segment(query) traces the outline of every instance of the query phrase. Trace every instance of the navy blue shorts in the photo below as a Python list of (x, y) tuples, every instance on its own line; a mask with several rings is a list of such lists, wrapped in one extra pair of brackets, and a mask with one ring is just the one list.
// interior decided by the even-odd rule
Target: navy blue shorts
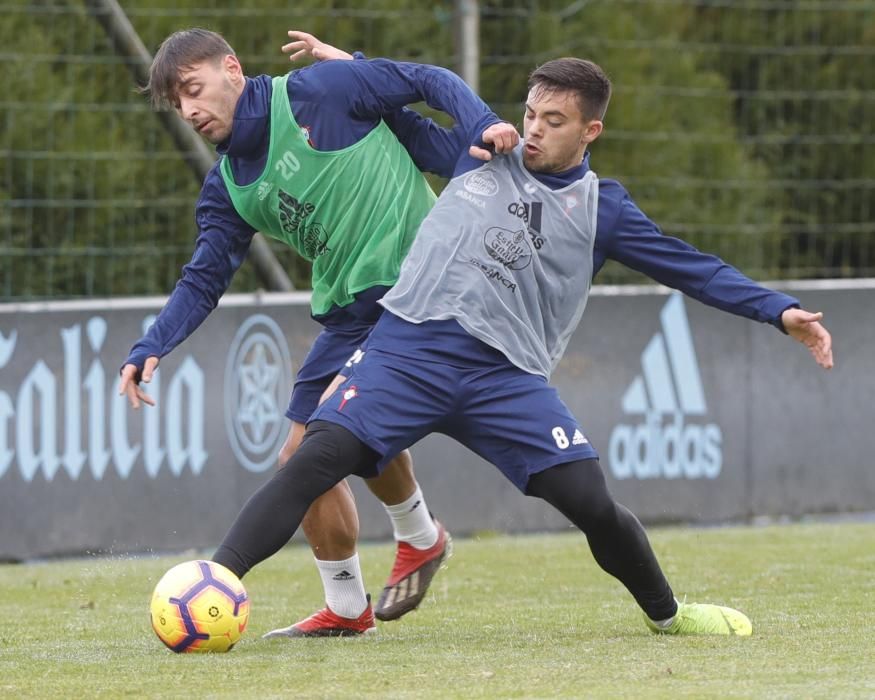
[(311, 415), (318, 405), (320, 397), (338, 373), (342, 373), (345, 365), (366, 340), (370, 331), (370, 327), (349, 329), (324, 328), (317, 337), (297, 373), (289, 405), (285, 415), (291, 420), (303, 424), (307, 423)]
[(421, 324), (411, 324), (385, 312), (374, 328), (359, 359), (344, 374), (349, 378), (310, 418), (340, 424), (382, 456), (378, 471), (395, 455), (431, 432), (445, 433), (499, 468), (502, 473), (524, 493), (531, 475), (565, 462), (598, 457), (573, 415), (544, 377), (530, 374), (511, 364), (503, 354), (469, 335), (454, 321), (431, 321)]
[(286, 416), (291, 420), (302, 424), (306, 423), (317, 406), (322, 394), (354, 354), (363, 344), (377, 321), (383, 313), (383, 308), (378, 302), (390, 287), (384, 286), (375, 286), (356, 293), (354, 302), (344, 307), (334, 307), (327, 314), (312, 317), (324, 327), (314, 342), (297, 374)]

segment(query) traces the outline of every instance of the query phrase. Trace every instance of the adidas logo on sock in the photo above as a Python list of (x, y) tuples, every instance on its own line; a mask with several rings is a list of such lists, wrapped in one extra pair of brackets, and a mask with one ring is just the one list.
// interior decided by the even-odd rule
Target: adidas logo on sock
[(354, 580), (355, 576), (351, 574), (346, 570), (342, 570), (333, 576), (332, 579), (336, 581), (345, 581)]
[(412, 512), (420, 506), (422, 501), (421, 500), (417, 500), (409, 510), (408, 513)]
[(622, 406), (624, 414), (643, 417), (643, 421), (636, 424), (619, 424), (613, 429), (609, 443), (609, 465), (614, 476), (619, 479), (636, 478), (716, 478), (722, 467), (722, 432), (717, 424), (687, 424), (686, 419), (691, 416), (706, 416), (707, 410), (703, 387), (682, 296), (676, 293), (671, 295), (660, 313), (662, 331), (653, 336), (641, 355), (642, 373), (636, 377), (623, 395)]

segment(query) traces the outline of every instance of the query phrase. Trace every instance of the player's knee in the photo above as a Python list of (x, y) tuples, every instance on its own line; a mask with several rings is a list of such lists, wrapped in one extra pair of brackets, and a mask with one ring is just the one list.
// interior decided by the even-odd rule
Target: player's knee
[(617, 516), (617, 505), (609, 491), (598, 460), (594, 459), (587, 459), (567, 463), (550, 468), (531, 477), (526, 493), (531, 496), (540, 498), (551, 504), (584, 531), (594, 528), (599, 528), (615, 520)]
[(377, 454), (350, 431), (342, 426), (326, 421), (314, 421), (308, 427), (303, 439), (286, 466), (298, 471), (328, 474), (339, 476), (335, 483), (352, 474), (366, 474), (373, 470), (379, 458)]

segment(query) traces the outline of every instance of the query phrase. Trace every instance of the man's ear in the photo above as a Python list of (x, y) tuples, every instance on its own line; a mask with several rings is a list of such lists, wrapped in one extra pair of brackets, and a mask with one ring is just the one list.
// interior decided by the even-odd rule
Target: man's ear
[(243, 70), (238, 58), (232, 54), (227, 54), (223, 60), (223, 66), (232, 82), (242, 82), (244, 79)]
[(586, 126), (581, 138), (581, 142), (584, 144), (588, 144), (593, 142), (599, 137), (603, 130), (603, 122), (599, 120), (591, 120)]

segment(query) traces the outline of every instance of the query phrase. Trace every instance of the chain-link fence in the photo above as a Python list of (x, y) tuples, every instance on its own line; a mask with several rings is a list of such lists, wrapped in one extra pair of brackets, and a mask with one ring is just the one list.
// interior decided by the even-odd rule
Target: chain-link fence
[[(616, 87), (604, 134), (593, 147), (592, 164), (601, 177), (620, 179), (640, 206), (669, 234), (678, 235), (736, 265), (755, 278), (844, 277), (875, 276), (875, 16), (875, 1), (735, 0), (634, 0), (482, 1), (480, 94), (505, 118), (519, 123), (527, 73), (541, 62), (564, 54), (591, 58), (607, 69)], [(199, 185), (136, 89), (126, 65), (82, 0), (21, 0), (0, 5), (0, 68), (4, 76), (0, 130), (0, 298), (10, 299), (168, 293), (191, 251), (195, 234), (193, 211)], [(169, 32), (196, 24), (223, 32), (236, 49), (248, 73), (283, 73), (289, 66), (278, 50), (288, 28), (302, 28), (350, 50), (454, 67), (453, 0), (297, 1), (287, 7), (249, 0), (234, 3), (140, 0), (124, 3), (125, 13), (151, 52)], [(273, 249), (296, 282), (306, 284), (307, 266), (278, 245)], [(258, 283), (246, 264), (233, 284), (236, 291), (253, 289)], [(636, 279), (618, 267), (608, 267), (596, 281), (615, 282)]]

